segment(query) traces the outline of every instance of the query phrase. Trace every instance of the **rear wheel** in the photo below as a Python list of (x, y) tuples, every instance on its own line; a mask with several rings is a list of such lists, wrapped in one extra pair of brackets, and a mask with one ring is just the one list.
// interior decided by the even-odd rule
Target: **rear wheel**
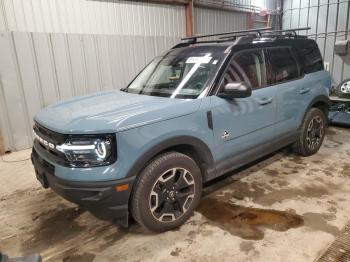
[(295, 152), (303, 156), (309, 156), (314, 154), (318, 151), (322, 144), (324, 139), (326, 126), (326, 117), (323, 111), (318, 108), (311, 108), (307, 113), (302, 124), (300, 131), (300, 135), (298, 139), (293, 146)]
[(199, 203), (201, 197), (202, 185), (202, 178), (200, 170), (198, 166), (193, 159), (183, 154), (176, 152), (168, 152), (157, 157), (142, 171), (134, 187), (131, 204), (131, 212), (133, 217), (138, 223), (149, 231), (160, 232), (166, 231), (177, 227), (184, 223), (192, 214)]

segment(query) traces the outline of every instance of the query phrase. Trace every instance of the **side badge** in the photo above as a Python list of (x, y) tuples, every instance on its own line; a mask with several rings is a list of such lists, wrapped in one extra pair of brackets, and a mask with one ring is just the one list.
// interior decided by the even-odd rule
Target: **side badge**
[(225, 140), (229, 138), (230, 135), (228, 131), (227, 133), (226, 129), (221, 137), (223, 137), (221, 138)]

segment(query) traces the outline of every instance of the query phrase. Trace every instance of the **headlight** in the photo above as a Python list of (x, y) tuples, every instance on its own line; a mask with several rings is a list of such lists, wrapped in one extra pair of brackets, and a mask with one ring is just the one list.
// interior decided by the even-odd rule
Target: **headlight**
[(56, 146), (56, 149), (61, 152), (64, 153), (71, 166), (76, 167), (83, 167), (100, 166), (107, 165), (113, 163), (116, 159), (116, 144), (114, 135), (106, 135), (104, 136), (96, 136), (70, 137), (64, 144)]

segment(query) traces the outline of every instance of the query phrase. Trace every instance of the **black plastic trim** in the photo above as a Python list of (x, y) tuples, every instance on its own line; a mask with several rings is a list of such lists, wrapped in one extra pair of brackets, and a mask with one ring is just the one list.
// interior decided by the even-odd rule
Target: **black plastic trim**
[[(53, 170), (49, 168), (44, 164), (45, 162), (37, 153), (34, 147), (31, 157), (35, 170), (37, 178), (45, 189), (49, 187), (59, 195), (68, 200), (81, 206), (100, 219), (109, 220), (117, 220), (117, 222), (124, 226), (128, 226), (128, 219), (129, 215), (128, 206), (129, 199), (132, 187), (135, 177), (130, 177), (123, 179), (108, 181), (94, 182), (72, 181), (66, 180), (56, 177)], [(116, 185), (126, 184), (130, 185), (127, 190), (118, 192), (116, 190)]]
[(219, 162), (216, 167), (217, 171), (215, 178), (220, 176), (228, 172), (239, 168), (256, 160), (274, 152), (286, 146), (295, 142), (299, 134), (299, 131), (294, 131), (278, 137), (259, 145), (247, 150), (243, 152), (238, 153), (226, 159)]
[(198, 154), (202, 159), (205, 165), (205, 169), (204, 180), (208, 177), (215, 173), (214, 163), (214, 159), (210, 150), (204, 142), (197, 138), (190, 136), (179, 136), (177, 137), (169, 138), (159, 143), (147, 151), (138, 159), (136, 161), (133, 165), (128, 172), (126, 177), (137, 176), (141, 171), (149, 162), (152, 159), (157, 155), (168, 148), (174, 147), (175, 146), (188, 145), (194, 148), (198, 153)]
[(208, 111), (207, 113), (207, 117), (208, 127), (209, 129), (213, 130), (213, 122), (212, 111)]
[[(327, 107), (328, 111), (331, 105), (331, 101), (329, 97), (324, 95), (320, 95), (318, 96), (317, 96), (311, 101), (306, 110), (304, 114), (303, 119), (304, 120), (306, 115), (308, 111), (318, 103), (320, 102), (325, 104), (328, 108)], [(328, 122), (329, 122), (328, 115), (328, 113), (326, 113), (325, 116)], [(303, 120), (300, 124), (299, 129), (300, 129), (303, 122)]]

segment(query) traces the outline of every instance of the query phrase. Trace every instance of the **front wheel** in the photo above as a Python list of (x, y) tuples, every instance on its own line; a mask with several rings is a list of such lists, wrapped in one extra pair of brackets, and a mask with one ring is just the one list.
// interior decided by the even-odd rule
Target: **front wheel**
[(157, 232), (163, 232), (177, 227), (183, 224), (192, 214), (194, 210), (198, 205), (200, 201), (202, 188), (202, 178), (200, 170), (195, 161), (186, 155), (176, 152), (169, 152), (160, 155), (153, 160), (141, 173), (135, 185), (131, 198), (131, 213), (133, 217), (141, 226), (150, 231)]
[(318, 108), (311, 108), (307, 113), (302, 124), (300, 131), (300, 135), (298, 139), (293, 146), (295, 152), (303, 156), (309, 156), (314, 154), (318, 151), (322, 144), (324, 139), (327, 119), (323, 111)]

